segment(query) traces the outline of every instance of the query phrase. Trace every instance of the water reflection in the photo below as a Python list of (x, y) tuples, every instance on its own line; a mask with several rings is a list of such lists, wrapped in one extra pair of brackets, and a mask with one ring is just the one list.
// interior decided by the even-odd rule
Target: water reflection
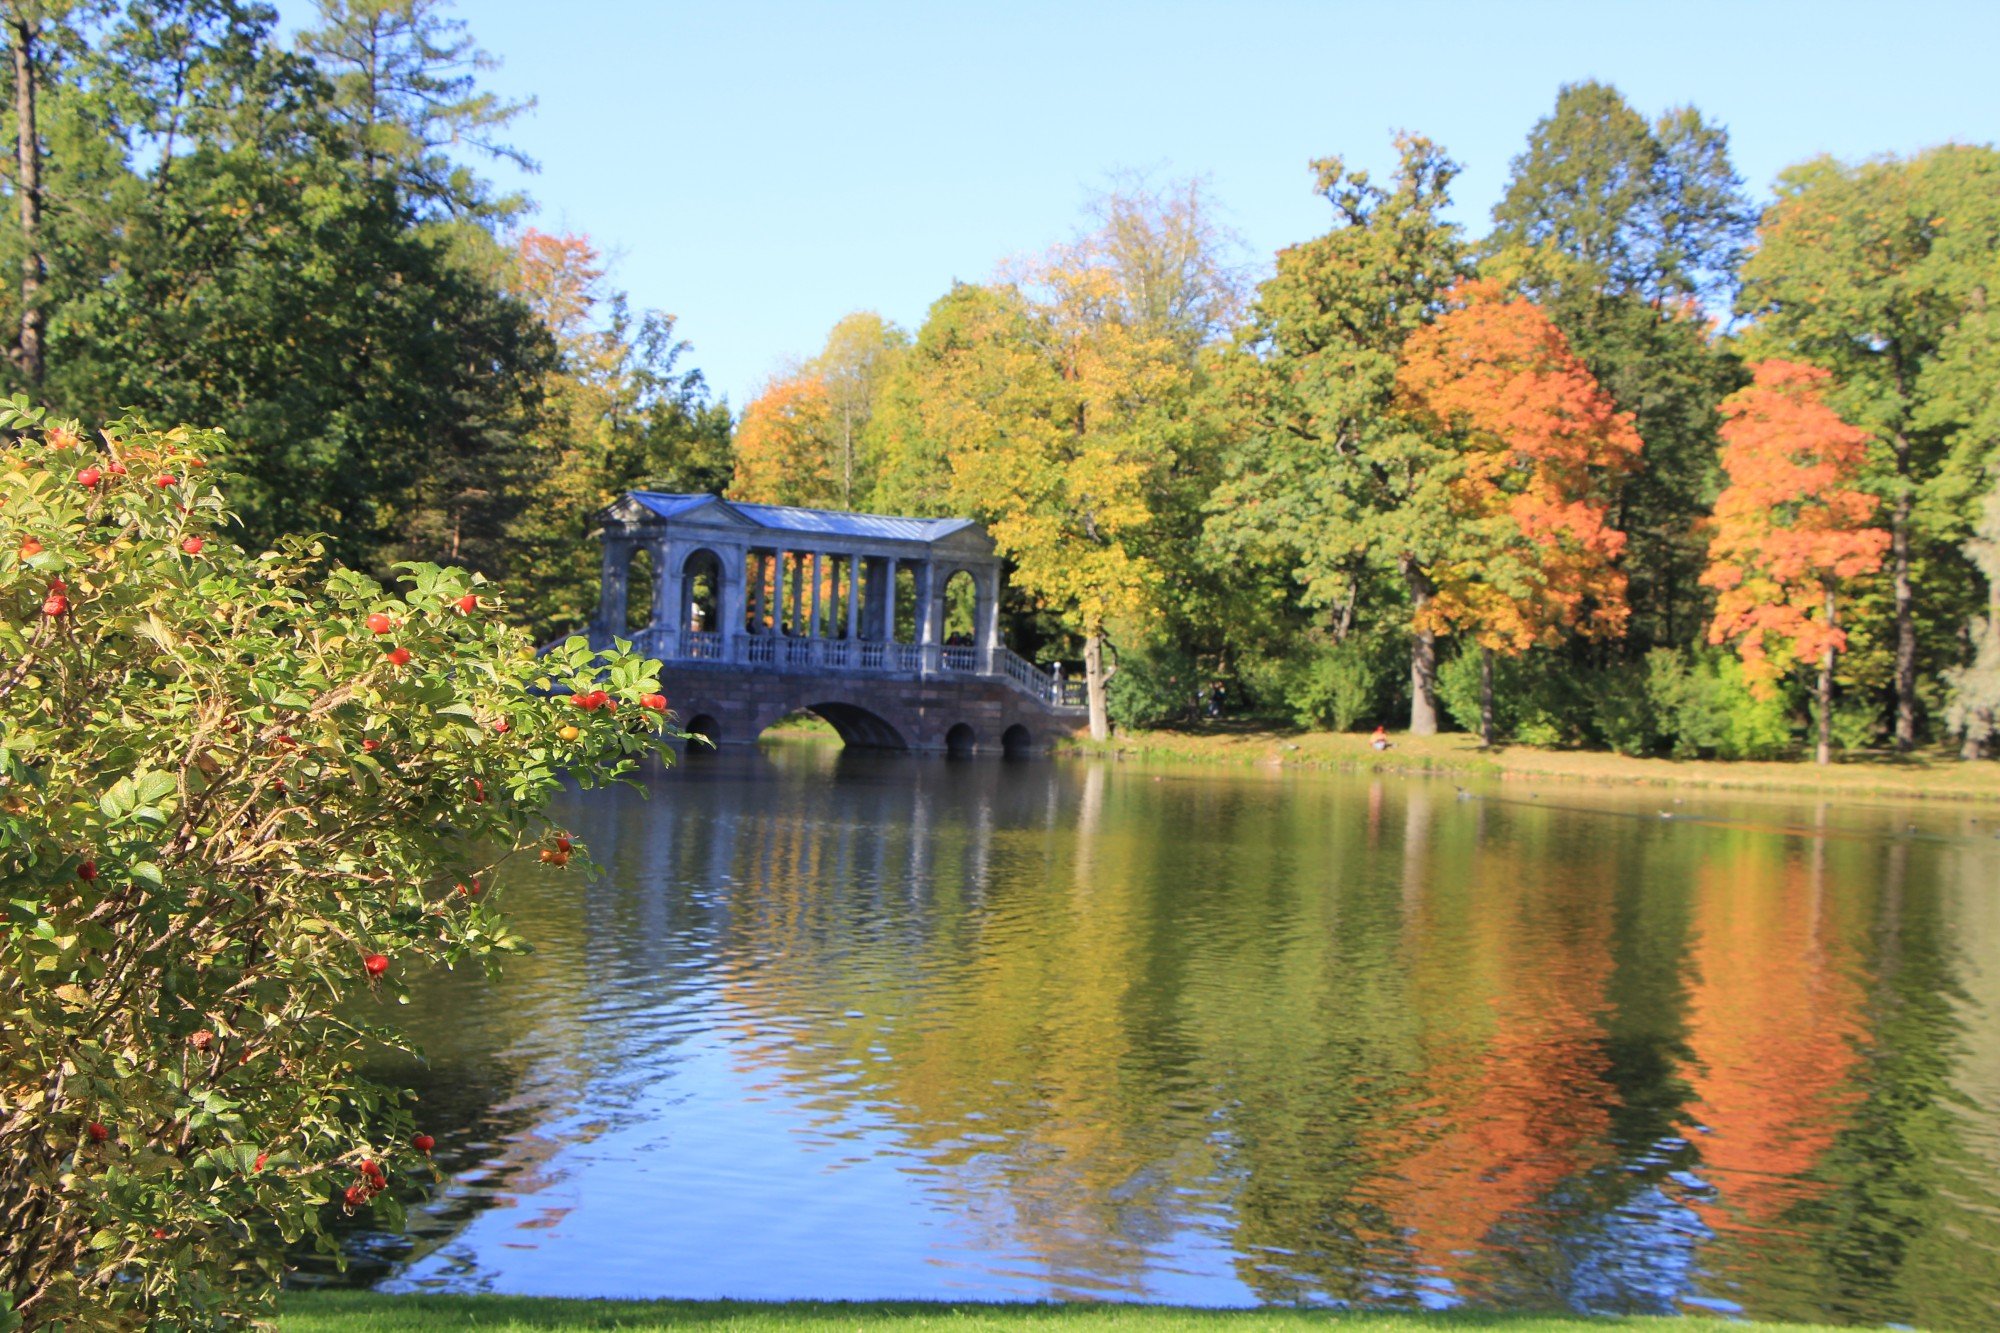
[(568, 815), (610, 874), (516, 884), (510, 906), (539, 951), (501, 976), (436, 978), (413, 1008), (433, 1064), (418, 1077), (455, 1176), (408, 1241), (391, 1285), (577, 1294), (1084, 1297), (1666, 1311), (1689, 1306), (1798, 1318), (1982, 1327), (2000, 1317), (2000, 1239), (1992, 1184), (2000, 1149), (2000, 993), (1988, 969), (2000, 946), (2000, 847), (1969, 811), (1819, 810), (1781, 803), (1661, 805), (1659, 796), (1484, 793), (1462, 800), (1448, 784), (1050, 764), (954, 764), (792, 748), (689, 766), (633, 792), (576, 799)]

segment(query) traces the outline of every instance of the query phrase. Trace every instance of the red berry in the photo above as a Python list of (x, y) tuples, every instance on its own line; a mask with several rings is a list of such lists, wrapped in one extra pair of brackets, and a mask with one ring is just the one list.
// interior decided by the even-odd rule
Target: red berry
[(663, 712), (667, 710), (668, 702), (663, 694), (654, 693), (641, 696), (640, 703), (643, 708)]
[(52, 618), (58, 618), (66, 614), (69, 609), (69, 602), (65, 595), (59, 592), (50, 594), (45, 600), (42, 606), (43, 615)]
[(477, 609), (478, 599), (476, 595), (468, 593), (457, 600), (456, 607), (461, 614), (470, 614)]
[(253, 1172), (261, 1172), (266, 1164), (268, 1157), (268, 1152), (259, 1152), (256, 1157), (253, 1166)]
[(83, 468), (78, 472), (76, 478), (79, 484), (87, 488), (93, 488), (98, 485), (102, 477), (100, 470), (94, 466)]
[(194, 468), (201, 468), (205, 467), (205, 460), (198, 458), (191, 457), (186, 460), (189, 467)]
[(360, 1205), (367, 1197), (365, 1188), (358, 1183), (347, 1187), (344, 1192), (344, 1198), (347, 1206), (351, 1209)]
[(42, 543), (37, 539), (31, 536), (23, 540), (19, 549), (19, 557), (24, 560), (38, 554), (44, 549)]
[(393, 627), (394, 623), (390, 617), (384, 613), (377, 612), (368, 616), (365, 623), (368, 629), (377, 636), (389, 633)]
[(380, 742), (373, 738), (365, 738), (362, 743), (362, 748), (367, 752), (373, 753), (379, 748)]
[(411, 653), (407, 648), (399, 646), (391, 650), (387, 656), (389, 661), (395, 665), (400, 666), (407, 664), (411, 659)]
[(178, 479), (168, 474), (163, 474), (155, 477), (155, 485), (163, 489), (170, 488), (178, 484)]
[(435, 1146), (435, 1141), (432, 1135), (420, 1133), (412, 1137), (412, 1146), (421, 1153), (429, 1154)]
[(566, 836), (559, 836), (556, 843), (557, 850), (563, 853), (567, 853), (571, 851), (573, 845), (570, 839)]
[(111, 475), (118, 476), (122, 476), (127, 475), (128, 469), (121, 461), (113, 460), (107, 466), (107, 470)]
[(510, 730), (511, 726), (510, 721), (504, 717), (494, 720), (493, 729), (497, 734), (505, 734)]
[(166, 1239), (169, 1233), (163, 1228), (156, 1227), (152, 1229), (152, 1236), (156, 1239)]
[(86, 1132), (89, 1138), (94, 1142), (102, 1143), (109, 1138), (109, 1130), (102, 1123), (93, 1121), (87, 1125)]
[(387, 956), (377, 953), (371, 953), (364, 957), (363, 962), (364, 968), (371, 977), (379, 977), (389, 969), (390, 961)]
[(595, 709), (597, 705), (594, 694), (586, 692), (571, 694), (571, 701), (574, 705), (587, 711)]
[(359, 1163), (359, 1169), (363, 1177), (372, 1185), (379, 1189), (386, 1182), (386, 1177), (379, 1165), (371, 1160), (365, 1160)]
[(85, 859), (79, 865), (77, 871), (78, 878), (86, 882), (94, 882), (98, 876), (97, 867), (93, 859)]
[(471, 781), (474, 802), (483, 804), (485, 800), (483, 781), (474, 777)]
[(199, 555), (204, 547), (204, 540), (198, 536), (189, 536), (182, 541), (180, 549), (189, 556)]

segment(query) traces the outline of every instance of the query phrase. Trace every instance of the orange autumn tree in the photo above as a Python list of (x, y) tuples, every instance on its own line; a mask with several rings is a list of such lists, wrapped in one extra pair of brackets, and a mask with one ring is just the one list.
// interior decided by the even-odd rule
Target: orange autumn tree
[(1721, 462), (1728, 481), (1711, 518), (1710, 564), (1700, 580), (1719, 594), (1708, 637), (1713, 644), (1735, 641), (1753, 690), (1768, 699), (1776, 680), (1798, 663), (1818, 660), (1816, 762), (1830, 763), (1833, 676), (1839, 652), (1847, 645), (1838, 615), (1842, 583), (1879, 570), (1891, 534), (1870, 524), (1880, 499), (1852, 485), (1865, 462), (1870, 432), (1844, 422), (1821, 398), (1833, 377), (1815, 366), (1771, 359), (1753, 366), (1753, 383), (1724, 400)]
[(1516, 655), (1574, 632), (1594, 637), (1623, 635), (1627, 620), (1626, 577), (1617, 564), (1627, 539), (1611, 524), (1610, 509), (1622, 478), (1638, 465), (1643, 447), (1629, 413), (1620, 412), (1542, 309), (1525, 299), (1505, 297), (1496, 283), (1465, 283), (1453, 294), (1453, 308), (1407, 340), (1397, 385), (1409, 412), (1428, 429), (1450, 437), (1456, 447), (1456, 471), (1447, 488), (1451, 539), (1429, 572), (1437, 588), (1418, 629), (1470, 632), (1482, 654), (1481, 731), (1485, 745), (1494, 740), (1493, 656)]
[(735, 467), (730, 486), (730, 497), (748, 502), (833, 508), (839, 498), (839, 480), (833, 471), (833, 406), (827, 383), (816, 374), (801, 373), (772, 380), (745, 408), (735, 440)]

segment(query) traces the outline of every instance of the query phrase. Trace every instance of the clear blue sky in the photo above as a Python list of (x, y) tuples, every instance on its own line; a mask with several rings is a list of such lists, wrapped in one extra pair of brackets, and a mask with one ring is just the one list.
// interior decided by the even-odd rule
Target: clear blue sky
[[(1438, 139), (1466, 169), (1455, 190), (1461, 220), (1479, 233), (1533, 122), (1551, 108), (1559, 84), (1590, 77), (1614, 83), (1644, 115), (1689, 101), (1730, 128), (1737, 169), (1760, 197), (1782, 166), (1824, 151), (1849, 159), (1954, 141), (2000, 141), (2000, 0), (1977, 3), (1616, 3), (1412, 3), (1015, 3), (669, 3), (640, 0), (461, 0), (458, 10), (482, 45), (505, 63), (489, 80), (502, 93), (539, 99), (511, 137), (542, 166), (524, 185), (539, 200), (538, 227), (585, 232), (616, 259), (615, 278), (637, 305), (672, 311), (712, 385), (738, 408), (786, 358), (812, 353), (839, 315), (868, 307), (912, 328), (953, 279), (984, 280), (1005, 256), (1036, 251), (1070, 234), (1089, 191), (1118, 167), (1206, 177), (1257, 261), (1324, 228), (1327, 207), (1310, 192), (1309, 159), (1333, 154), (1378, 171), (1392, 163), (1389, 134), (1406, 127)], [(312, 14), (311, 0), (281, 0), (291, 22)]]

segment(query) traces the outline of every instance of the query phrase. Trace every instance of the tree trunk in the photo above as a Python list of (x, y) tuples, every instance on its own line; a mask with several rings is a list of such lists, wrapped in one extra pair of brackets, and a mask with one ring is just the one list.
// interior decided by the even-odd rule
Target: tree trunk
[[(1830, 643), (1823, 654), (1817, 683), (1818, 723), (1816, 762), (1821, 765), (1831, 764), (1831, 718), (1834, 674), (1838, 650)], [(1836, 606), (1833, 590), (1829, 587), (1826, 591), (1825, 602), (1826, 620), (1829, 631), (1836, 626)]]
[(1916, 647), (1912, 586), (1910, 445), (1906, 436), (1900, 431), (1895, 435), (1895, 456), (1900, 484), (1892, 512), (1891, 560), (1896, 636), (1894, 679), (1896, 709), (1894, 741), (1899, 752), (1913, 749), (1917, 738)]
[(1092, 632), (1085, 635), (1084, 656), (1090, 736), (1093, 740), (1103, 741), (1109, 738), (1109, 724), (1106, 706), (1105, 675), (1103, 665), (1103, 642), (1101, 633)]
[[(1411, 687), (1412, 691), (1410, 733), (1415, 736), (1435, 736), (1438, 730), (1436, 692), (1436, 635), (1429, 628), (1420, 628), (1414, 632), (1411, 665)], [(1429, 578), (1407, 557), (1403, 563), (1403, 571), (1413, 600), (1413, 621), (1422, 626), (1429, 602), (1435, 590)]]
[(40, 155), (36, 114), (37, 75), (34, 56), (34, 31), (30, 21), (17, 10), (6, 22), (11, 40), (16, 91), (18, 188), (19, 212), (23, 243), (22, 270), (20, 286), (21, 316), (15, 359), (30, 387), (39, 388), (43, 380), (45, 313), (42, 307), (42, 284), (47, 272), (39, 236), (41, 202)]
[(1493, 649), (1481, 644), (1481, 691), (1480, 706), (1481, 742), (1483, 747), (1490, 748), (1495, 741), (1494, 674), (1495, 666)]

